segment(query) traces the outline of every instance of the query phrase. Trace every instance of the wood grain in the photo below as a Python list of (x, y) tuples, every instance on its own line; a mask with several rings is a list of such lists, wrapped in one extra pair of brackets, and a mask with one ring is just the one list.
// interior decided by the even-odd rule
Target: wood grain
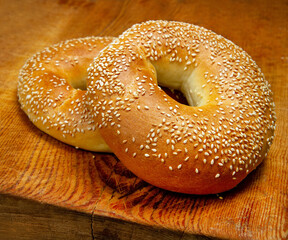
[[(196, 0), (166, 1), (162, 0), (156, 1), (115, 1), (111, 0), (85, 1), (68, 0), (50, 1), (25, 0), (21, 1), (10, 1), (0, 0), (0, 101), (0, 194), (0, 200), (9, 195), (17, 196), (18, 210), (24, 209), (28, 205), (39, 209), (39, 203), (57, 206), (53, 211), (63, 214), (62, 220), (67, 219), (72, 229), (81, 235), (66, 235), (80, 239), (90, 238), (100, 239), (104, 236), (108, 239), (150, 239), (192, 239), (195, 234), (210, 237), (229, 239), (288, 239), (288, 139), (287, 135), (288, 99), (288, 52), (287, 1), (245, 1), (204, 1)], [(127, 171), (113, 155), (96, 153), (80, 150), (61, 143), (36, 129), (19, 107), (16, 94), (18, 72), (28, 57), (47, 46), (70, 38), (89, 36), (116, 36), (136, 22), (146, 21), (150, 19), (162, 19), (183, 21), (197, 24), (212, 30), (231, 40), (247, 51), (262, 69), (274, 92), (277, 120), (276, 137), (267, 158), (261, 166), (247, 177), (237, 188), (219, 195), (199, 196), (177, 194), (159, 189), (145, 183)], [(14, 233), (15, 240), (18, 232), (25, 239), (18, 224), (10, 225), (16, 219), (9, 209), (15, 200), (7, 200), (0, 207), (0, 232), (5, 233), (4, 226)], [(42, 227), (45, 221), (35, 218), (35, 213), (27, 211), (24, 216), (32, 218), (31, 225), (26, 224), (27, 232), (36, 231), (34, 226), (39, 226), (39, 232), (46, 231), (45, 239), (53, 239), (50, 225)], [(51, 214), (49, 209), (40, 208), (47, 217), (60, 220), (56, 215)], [(60, 238), (64, 232), (55, 230), (54, 239)], [(73, 215), (78, 222), (83, 228), (73, 225)], [(28, 203), (20, 204), (21, 199), (33, 199)]]

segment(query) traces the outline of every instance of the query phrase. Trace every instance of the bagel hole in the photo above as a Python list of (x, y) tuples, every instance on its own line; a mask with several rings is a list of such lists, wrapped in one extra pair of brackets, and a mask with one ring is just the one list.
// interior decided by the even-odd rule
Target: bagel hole
[(189, 104), (185, 96), (181, 91), (174, 89), (166, 87), (160, 86), (161, 88), (165, 93), (176, 101), (182, 104), (189, 106)]
[(187, 105), (193, 107), (197, 107), (201, 106), (205, 104), (205, 100), (203, 97), (203, 91), (202, 87), (198, 78), (199, 73), (193, 69), (188, 70), (190, 71), (183, 71), (182, 66), (177, 64), (171, 64), (166, 66), (163, 62), (158, 61), (151, 63), (153, 65), (157, 80), (159, 86), (171, 97), (175, 100), (182, 104)]
[(75, 78), (68, 79), (68, 81), (72, 88), (79, 90), (83, 90), (83, 91), (87, 90), (87, 78), (88, 76), (86, 75), (84, 76), (83, 76)]

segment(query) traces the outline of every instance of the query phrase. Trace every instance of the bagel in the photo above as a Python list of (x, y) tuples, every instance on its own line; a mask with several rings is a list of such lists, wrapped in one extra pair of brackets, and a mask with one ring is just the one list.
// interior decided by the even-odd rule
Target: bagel
[[(155, 186), (172, 191), (193, 194), (212, 194), (226, 191), (236, 186), (253, 170), (258, 166), (267, 155), (268, 150), (273, 141), (275, 125), (275, 113), (271, 90), (260, 69), (246, 52), (227, 39), (209, 30), (187, 23), (163, 21), (150, 21), (133, 25), (104, 49), (94, 60), (88, 70), (87, 89), (87, 103), (95, 120), (96, 125), (105, 141), (123, 164), (138, 177)], [(190, 106), (179, 103), (167, 95), (158, 85), (182, 91)]]
[(69, 40), (49, 47), (30, 58), (20, 71), (18, 85), (18, 99), (22, 108), (32, 122), (41, 130), (59, 140), (73, 146), (93, 151), (110, 152), (109, 148), (100, 135), (90, 114), (85, 104), (85, 100), (87, 69), (95, 56), (114, 39), (111, 37), (88, 37)]

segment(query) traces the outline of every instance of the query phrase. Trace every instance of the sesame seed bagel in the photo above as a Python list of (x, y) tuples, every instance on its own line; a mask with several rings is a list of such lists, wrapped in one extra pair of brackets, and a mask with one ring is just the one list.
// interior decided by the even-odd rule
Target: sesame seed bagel
[[(162, 21), (149, 21), (131, 27), (100, 53), (88, 70), (87, 102), (94, 116), (102, 136), (111, 149), (127, 168), (140, 178), (160, 188), (183, 193), (198, 194), (212, 194), (222, 192), (233, 188), (261, 163), (272, 143), (275, 126), (275, 114), (271, 90), (260, 69), (247, 53), (230, 41), (204, 28), (185, 23)], [(168, 96), (158, 85), (180, 90), (185, 96), (190, 106), (179, 103)]]
[(85, 100), (87, 69), (96, 55), (113, 40), (111, 37), (88, 37), (65, 41), (47, 48), (31, 57), (23, 67), (20, 72), (18, 84), (18, 96), (20, 104), (22, 108), (32, 122), (40, 129), (46, 133), (61, 141), (74, 146), (88, 150), (105, 152), (110, 150), (100, 135), (90, 114), (85, 104)]

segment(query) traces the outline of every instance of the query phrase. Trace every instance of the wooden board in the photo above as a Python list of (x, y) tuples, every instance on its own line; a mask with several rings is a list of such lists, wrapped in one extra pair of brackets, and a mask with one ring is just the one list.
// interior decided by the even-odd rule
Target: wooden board
[[(104, 219), (103, 224), (109, 228), (108, 219), (113, 219), (124, 223), (121, 228), (112, 229), (115, 239), (138, 239), (131, 232), (131, 226), (135, 224), (160, 229), (167, 229), (180, 233), (175, 235), (175, 239), (187, 239), (195, 234), (211, 237), (235, 239), (287, 239), (288, 235), (288, 140), (287, 136), (288, 98), (288, 52), (287, 43), (288, 35), (287, 18), (288, 6), (287, 1), (143, 1), (115, 1), (111, 0), (85, 1), (68, 0), (50, 1), (39, 1), (33, 0), (15, 1), (1, 0), (0, 5), (0, 101), (0, 193), (12, 195), (89, 214), (96, 218)], [(262, 69), (272, 88), (276, 105), (277, 125), (275, 140), (265, 162), (236, 188), (220, 195), (202, 196), (185, 195), (168, 192), (149, 185), (129, 173), (113, 155), (95, 153), (76, 149), (59, 142), (35, 128), (20, 108), (16, 97), (17, 76), (26, 59), (45, 47), (63, 40), (87, 36), (116, 36), (136, 22), (146, 21), (150, 19), (162, 19), (183, 21), (200, 25), (221, 34), (246, 50)]]

